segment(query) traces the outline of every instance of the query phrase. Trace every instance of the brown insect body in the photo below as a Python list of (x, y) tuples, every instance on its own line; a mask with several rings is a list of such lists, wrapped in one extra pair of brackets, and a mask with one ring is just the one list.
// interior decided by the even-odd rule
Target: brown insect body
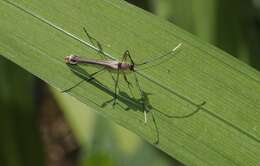
[(79, 56), (75, 55), (69, 55), (64, 58), (66, 62), (66, 63), (73, 64), (81, 63), (92, 64), (103, 66), (104, 66), (111, 69), (116, 70), (134, 70), (133, 64), (129, 64), (124, 62), (119, 62), (115, 60), (97, 60), (85, 59), (81, 59)]

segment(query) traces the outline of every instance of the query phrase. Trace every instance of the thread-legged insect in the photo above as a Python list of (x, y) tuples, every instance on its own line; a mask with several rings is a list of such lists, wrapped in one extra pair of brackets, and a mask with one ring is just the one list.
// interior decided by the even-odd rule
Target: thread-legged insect
[[(114, 60), (102, 60), (84, 59), (77, 55), (71, 55), (67, 56), (64, 58), (66, 63), (73, 64), (91, 64), (103, 66), (102, 70), (106, 68), (117, 71), (116, 72), (116, 76), (115, 81), (114, 92), (113, 105), (115, 105), (118, 97), (118, 87), (119, 77), (120, 71), (123, 75), (123, 77), (129, 88), (131, 87), (131, 83), (128, 80), (126, 75), (126, 71), (130, 71), (134, 73), (135, 83), (137, 87), (141, 97), (141, 101), (142, 109), (144, 113), (144, 121), (146, 124), (147, 120), (147, 113), (148, 109), (146, 109), (145, 98), (144, 92), (143, 91), (138, 80), (136, 73), (136, 67), (139, 66), (144, 65), (149, 63), (160, 59), (176, 51), (182, 44), (183, 43), (179, 43), (175, 48), (165, 54), (162, 55), (149, 60), (139, 64), (135, 64), (128, 50), (125, 51), (121, 60), (122, 61)], [(84, 31), (90, 39), (89, 35), (85, 29), (84, 30)], [(128, 62), (126, 62), (127, 58), (131, 59), (130, 60), (129, 64)], [(92, 76), (94, 76), (93, 73)]]

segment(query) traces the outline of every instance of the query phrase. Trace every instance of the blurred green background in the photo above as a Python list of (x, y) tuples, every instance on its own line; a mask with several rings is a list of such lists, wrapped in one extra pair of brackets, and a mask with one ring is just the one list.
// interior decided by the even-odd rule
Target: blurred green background
[[(1, 77), (0, 82), (0, 128), (1, 132), (0, 143), (0, 166), (24, 166), (35, 165), (62, 166), (78, 165), (82, 166), (89, 165), (155, 165), (183, 165), (142, 140), (135, 135), (100, 116), (95, 113), (89, 108), (79, 103), (73, 98), (65, 94), (62, 94), (51, 88), (35, 77), (9, 61), (0, 56), (0, 73)], [(202, 40), (206, 41), (220, 48), (233, 55), (259, 70), (260, 68), (260, 59), (259, 55), (260, 49), (260, 0), (195, 0), (127, 0), (131, 3), (170, 21), (197, 36)]]

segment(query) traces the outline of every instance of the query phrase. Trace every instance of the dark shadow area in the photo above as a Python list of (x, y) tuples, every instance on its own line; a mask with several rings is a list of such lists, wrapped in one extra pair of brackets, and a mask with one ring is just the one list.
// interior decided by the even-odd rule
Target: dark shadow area
[[(247, 60), (245, 61), (258, 70), (260, 69), (260, 55), (259, 57), (260, 49), (259, 45), (260, 41), (260, 18), (257, 10), (254, 6), (252, 1), (234, 0), (227, 1), (223, 0), (219, 0), (217, 4), (217, 27), (217, 31), (216, 35), (217, 41), (216, 45), (222, 49), (242, 60)], [(241, 47), (245, 47), (249, 51), (241, 53)]]
[(217, 3), (217, 16), (216, 20), (217, 22), (216, 41), (216, 45), (222, 49), (233, 55), (237, 57), (238, 53), (238, 46), (241, 40), (241, 39), (242, 25), (241, 27), (242, 22), (241, 17), (243, 13), (241, 13), (242, 5), (240, 2), (239, 4), (237, 0), (231, 0), (227, 1), (223, 0), (219, 0)]
[(38, 118), (39, 132), (41, 136), (42, 143), (44, 146), (45, 157), (46, 166), (70, 166), (79, 165), (81, 155), (83, 154), (82, 145), (78, 141), (76, 137), (73, 132), (73, 130), (69, 124), (63, 112), (52, 93), (43, 81), (37, 79), (36, 83), (35, 92), (37, 92), (37, 97), (35, 98), (38, 110)]
[(250, 51), (250, 55), (249, 60), (250, 65), (257, 69), (259, 72), (260, 68), (260, 9), (257, 9), (253, 7), (252, 6), (251, 11), (252, 11), (249, 24), (246, 30), (247, 30), (248, 34), (247, 42), (249, 46)]
[(35, 92), (34, 93), (35, 82), (36, 78), (28, 72), (24, 70), (19, 66), (10, 61), (0, 54), (0, 73), (1, 77), (0, 82), (0, 128), (1, 132), (0, 141), (0, 165), (3, 166), (15, 165), (24, 166), (29, 166), (34, 165), (41, 166), (46, 165), (44, 158), (44, 148), (42, 144), (38, 130), (37, 112), (38, 108), (34, 102)]
[(149, 0), (125, 0), (128, 2), (143, 9), (147, 11), (152, 12), (152, 8), (151, 1)]

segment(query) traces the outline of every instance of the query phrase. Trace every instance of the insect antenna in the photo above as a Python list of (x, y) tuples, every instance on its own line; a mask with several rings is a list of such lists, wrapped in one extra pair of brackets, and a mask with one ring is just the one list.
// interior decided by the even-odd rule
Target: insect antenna
[[(180, 47), (181, 47), (182, 43), (179, 43), (177, 46), (168, 52), (162, 55), (156, 57), (152, 59), (146, 61), (142, 63), (136, 64), (135, 64), (138, 68), (138, 66), (142, 66), (148, 64), (149, 64), (156, 61), (161, 60), (165, 57), (166, 57), (172, 53), (176, 52)], [(139, 70), (144, 70), (154, 66), (157, 66), (157, 64), (156, 64), (143, 68), (137, 70), (141, 71)], [(163, 61), (160, 62), (162, 63), (166, 60), (168, 59), (166, 59)], [(169, 57), (171, 58), (174, 56)]]

